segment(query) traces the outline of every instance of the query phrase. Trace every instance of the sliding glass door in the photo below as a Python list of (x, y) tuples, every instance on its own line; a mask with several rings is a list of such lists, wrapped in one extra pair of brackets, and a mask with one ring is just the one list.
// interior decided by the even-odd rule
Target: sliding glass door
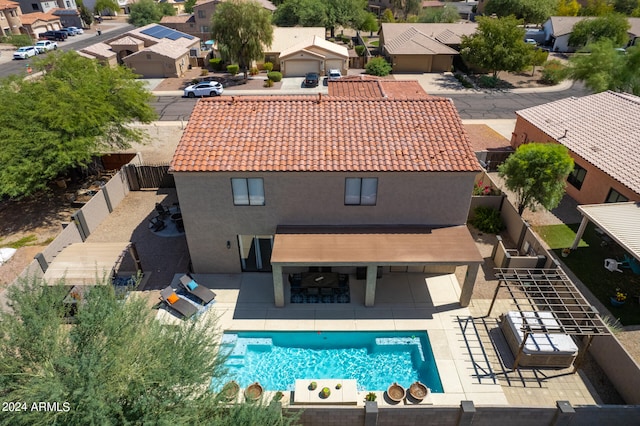
[(243, 272), (271, 272), (271, 267), (270, 260), (273, 244), (273, 235), (238, 235), (238, 241), (240, 253), (240, 258)]

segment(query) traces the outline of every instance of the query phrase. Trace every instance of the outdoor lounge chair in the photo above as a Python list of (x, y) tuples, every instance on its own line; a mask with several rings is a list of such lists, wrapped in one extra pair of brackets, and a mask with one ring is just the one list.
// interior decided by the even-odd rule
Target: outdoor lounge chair
[(174, 310), (186, 318), (189, 318), (195, 314), (198, 310), (194, 305), (183, 299), (179, 298), (172, 287), (168, 285), (168, 287), (162, 290), (160, 296), (162, 300), (166, 303), (168, 307)]
[(198, 284), (188, 275), (184, 275), (180, 278), (180, 282), (182, 286), (188, 293), (193, 295), (202, 301), (203, 304), (206, 304), (212, 301), (216, 296), (214, 292), (207, 288), (203, 286)]

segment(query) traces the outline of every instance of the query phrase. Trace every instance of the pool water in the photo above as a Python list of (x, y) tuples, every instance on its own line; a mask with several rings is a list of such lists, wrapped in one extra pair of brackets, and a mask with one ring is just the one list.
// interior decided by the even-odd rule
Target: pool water
[(442, 393), (442, 387), (427, 333), (423, 331), (410, 332), (332, 332), (318, 331), (314, 332), (248, 332), (224, 333), (222, 340), (222, 348), (229, 356), (224, 365), (228, 368), (227, 380), (236, 380), (243, 388), (257, 380), (267, 390), (294, 390), (295, 379), (356, 379), (359, 391), (382, 391), (395, 381), (406, 388), (418, 380), (427, 385), (433, 392)]

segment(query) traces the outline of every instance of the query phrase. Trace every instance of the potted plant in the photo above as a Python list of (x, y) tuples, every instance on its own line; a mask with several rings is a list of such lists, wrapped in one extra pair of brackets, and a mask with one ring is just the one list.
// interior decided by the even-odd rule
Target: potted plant
[(313, 381), (312, 381), (309, 386), (310, 391), (311, 390), (315, 390), (317, 387), (317, 382)]
[(615, 296), (610, 297), (610, 301), (612, 305), (613, 306), (618, 307), (624, 305), (627, 298), (627, 294), (623, 292), (622, 292), (620, 288), (616, 288), (616, 291)]
[(341, 389), (342, 386), (341, 383), (337, 383), (339, 384), (336, 384), (336, 389)]
[(369, 402), (373, 402), (376, 401), (377, 396), (375, 392), (370, 392), (366, 395), (365, 400), (365, 401)]
[(567, 256), (571, 253), (571, 249), (569, 248), (566, 248), (562, 249), (562, 257), (569, 257)]
[(283, 392), (279, 391), (277, 391), (274, 396), (273, 399), (275, 401), (281, 401), (284, 395)]
[(323, 387), (321, 391), (321, 398), (328, 398), (330, 395), (331, 391), (330, 391), (329, 387)]

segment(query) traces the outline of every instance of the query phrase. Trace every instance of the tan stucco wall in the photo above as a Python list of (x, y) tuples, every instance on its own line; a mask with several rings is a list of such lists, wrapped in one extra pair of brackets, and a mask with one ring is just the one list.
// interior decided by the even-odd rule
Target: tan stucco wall
[(124, 63), (133, 69), (138, 74), (140, 74), (147, 78), (156, 77), (179, 77), (181, 72), (180, 64), (183, 63), (182, 72), (186, 71), (189, 63), (188, 52), (180, 58), (174, 59), (162, 56), (152, 52), (143, 52), (130, 58), (124, 58)]
[[(174, 173), (193, 268), (195, 273), (235, 273), (241, 270), (237, 242), (237, 234), (256, 235), (274, 234), (278, 225), (396, 225), (400, 224), (421, 225), (457, 225), (465, 223), (468, 213), (475, 172), (438, 173), (290, 173)], [(377, 206), (344, 206), (344, 189), (346, 177), (378, 177)], [(231, 177), (259, 177), (264, 178), (265, 206), (233, 206)], [(226, 241), (231, 241), (231, 248), (227, 250)]]
[[(634, 192), (617, 181), (576, 154), (570, 151), (569, 152), (575, 163), (582, 167), (586, 170), (585, 178), (580, 190), (568, 183), (566, 187), (566, 193), (580, 204), (593, 204), (604, 203), (609, 192), (612, 188), (631, 201), (640, 201), (640, 194)], [(558, 143), (557, 141), (545, 133), (523, 118), (518, 116), (513, 134), (511, 140), (511, 147), (516, 148), (524, 143), (531, 142), (549, 142)]]
[(432, 72), (432, 66), (433, 56), (427, 55), (392, 55), (391, 58), (393, 72)]
[(451, 72), (453, 63), (453, 55), (437, 55), (433, 57), (431, 72)]

